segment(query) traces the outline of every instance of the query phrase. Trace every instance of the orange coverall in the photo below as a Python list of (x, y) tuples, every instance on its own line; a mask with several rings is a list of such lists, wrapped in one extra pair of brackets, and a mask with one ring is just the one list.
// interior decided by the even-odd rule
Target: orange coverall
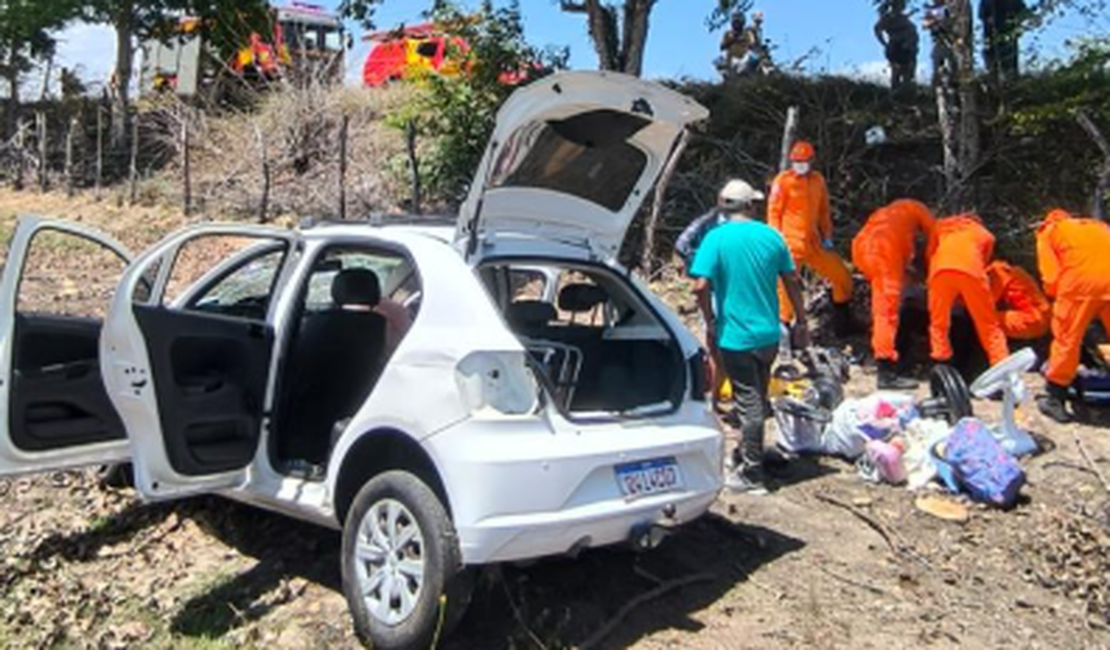
[(852, 242), (852, 263), (866, 276), (872, 287), (872, 346), (874, 359), (884, 361), (897, 361), (896, 339), (906, 271), (913, 259), (917, 232), (930, 235), (935, 220), (928, 208), (919, 201), (905, 199), (896, 201), (878, 210), (870, 216), (860, 232)]
[(986, 269), (993, 254), (995, 238), (981, 223), (976, 215), (967, 214), (947, 218), (936, 222), (931, 235), (928, 250), (929, 270), (928, 287), (929, 299), (931, 356), (934, 361), (943, 362), (949, 361), (953, 355), (949, 335), (952, 308), (958, 299), (962, 299), (971, 317), (981, 344), (993, 366), (1009, 356), (1008, 344), (992, 295)]
[[(792, 170), (786, 170), (774, 180), (768, 207), (768, 222), (771, 227), (782, 233), (796, 264), (808, 266), (831, 283), (833, 302), (837, 304), (846, 304), (852, 300), (852, 280), (851, 273), (842, 259), (834, 253), (824, 248), (823, 242), (831, 238), (833, 229), (831, 220), (828, 191), (824, 177), (815, 171), (805, 175), (798, 175)], [(786, 322), (792, 321), (794, 316), (792, 305), (780, 281), (779, 292), (781, 319)]]
[(1001, 261), (996, 261), (987, 268), (993, 298), (998, 309), (1003, 330), (1009, 339), (1022, 340), (1032, 340), (1046, 336), (1050, 330), (1051, 305), (1041, 290), (1036, 280), (1023, 269)]
[(1046, 376), (1051, 383), (1064, 387), (1070, 386), (1076, 375), (1081, 355), (1083, 338), (1092, 321), (1098, 317), (1110, 335), (1110, 226), (1097, 220), (1075, 217), (1062, 210), (1054, 210), (1046, 219), (1037, 232), (1038, 264), (1047, 295), (1055, 298), (1051, 327), (1053, 337)]

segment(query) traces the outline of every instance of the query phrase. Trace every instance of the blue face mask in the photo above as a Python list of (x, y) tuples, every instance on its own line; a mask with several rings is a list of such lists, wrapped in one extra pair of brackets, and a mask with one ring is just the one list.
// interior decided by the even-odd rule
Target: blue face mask
[(811, 172), (811, 164), (807, 162), (796, 162), (792, 164), (792, 168), (795, 173), (799, 175), (805, 175)]

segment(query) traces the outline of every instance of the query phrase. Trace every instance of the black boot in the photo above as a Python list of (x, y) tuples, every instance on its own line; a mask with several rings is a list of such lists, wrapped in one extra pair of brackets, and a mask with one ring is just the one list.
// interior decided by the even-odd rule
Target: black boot
[(887, 360), (878, 360), (878, 369), (877, 386), (879, 390), (907, 391), (914, 390), (918, 387), (918, 382), (909, 378), (899, 376), (897, 370), (895, 362)]
[(854, 329), (850, 303), (846, 303), (840, 304), (834, 303), (832, 307), (832, 327), (835, 337), (842, 338), (850, 336), (854, 333)]
[(1069, 396), (1069, 392), (1067, 387), (1063, 387), (1050, 382), (1046, 384), (1047, 394), (1037, 397), (1037, 405), (1042, 414), (1056, 422), (1062, 424), (1066, 424), (1072, 422), (1072, 417), (1069, 413), (1066, 406)]

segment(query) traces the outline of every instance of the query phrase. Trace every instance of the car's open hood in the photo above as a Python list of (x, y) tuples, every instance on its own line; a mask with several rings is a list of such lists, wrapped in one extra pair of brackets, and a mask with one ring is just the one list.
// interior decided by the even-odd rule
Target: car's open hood
[(496, 128), (461, 213), (455, 238), (473, 253), (479, 242), (500, 234), (532, 236), (582, 244), (607, 259), (616, 256), (631, 222), (658, 179), (686, 126), (707, 117), (709, 112), (693, 100), (663, 86), (620, 74), (600, 72), (565, 72), (541, 79), (515, 92), (499, 111)]

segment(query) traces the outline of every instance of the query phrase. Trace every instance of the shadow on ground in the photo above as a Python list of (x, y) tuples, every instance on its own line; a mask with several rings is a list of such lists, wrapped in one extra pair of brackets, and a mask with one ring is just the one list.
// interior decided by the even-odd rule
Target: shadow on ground
[[(595, 647), (624, 648), (657, 631), (668, 629), (698, 630), (700, 625), (692, 615), (719, 600), (759, 567), (804, 547), (801, 541), (764, 528), (737, 524), (710, 514), (676, 533), (655, 551), (639, 555), (623, 548), (597, 549), (577, 557), (546, 560), (526, 566), (483, 570), (472, 605), (459, 629), (442, 645), (445, 650), (481, 647), (491, 650), (535, 648), (579, 644), (597, 633), (626, 603), (663, 585), (697, 575), (705, 578), (639, 605)], [(340, 538), (337, 532), (217, 498), (203, 498), (176, 505), (149, 506), (135, 503), (91, 530), (76, 535), (49, 537), (35, 553), (39, 562), (55, 555), (78, 561), (95, 557), (96, 551), (163, 523), (171, 513), (195, 521), (203, 531), (257, 562), (250, 569), (221, 578), (182, 604), (169, 623), (172, 632), (183, 637), (216, 639), (266, 616), (277, 608), (300, 597), (301, 592), (284, 587), (297, 577), (341, 595)], [(796, 479), (801, 480), (812, 470), (800, 467)], [(336, 626), (350, 626), (349, 621), (334, 621)]]
[(552, 559), (523, 568), (503, 568), (500, 580), (485, 577), (462, 625), (443, 647), (447, 650), (486, 648), (491, 650), (526, 649), (580, 645), (601, 630), (626, 604), (661, 585), (704, 573), (708, 579), (667, 593), (636, 608), (603, 639), (594, 639), (597, 648), (614, 649), (629, 647), (646, 636), (665, 629), (699, 630), (702, 626), (692, 615), (716, 602), (763, 565), (804, 547), (801, 541), (761, 527), (736, 524), (715, 515), (709, 515), (678, 532), (655, 551), (640, 555), (619, 548), (594, 550), (574, 559)]
[(300, 596), (297, 592), (279, 588), (293, 578), (299, 577), (333, 591), (341, 592), (340, 564), (340, 536), (335, 531), (220, 499), (207, 499), (207, 507), (197, 511), (194, 517), (203, 530), (257, 562), (252, 568), (218, 581), (208, 589), (185, 602), (170, 624), (173, 632), (182, 636), (216, 638), (263, 617), (274, 609)]

